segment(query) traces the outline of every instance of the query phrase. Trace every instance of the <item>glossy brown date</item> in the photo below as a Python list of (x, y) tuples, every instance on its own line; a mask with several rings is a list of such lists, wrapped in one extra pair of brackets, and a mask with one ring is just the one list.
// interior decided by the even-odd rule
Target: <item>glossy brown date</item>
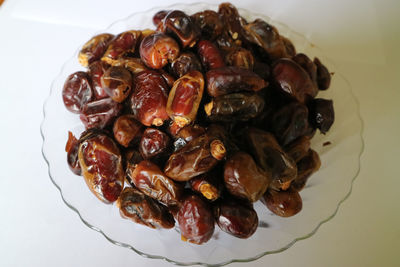
[(216, 97), (227, 94), (240, 91), (258, 91), (268, 86), (268, 83), (252, 71), (237, 67), (231, 66), (211, 70), (206, 73), (207, 91), (210, 96)]
[(317, 98), (312, 101), (310, 105), (310, 121), (312, 125), (320, 130), (320, 132), (324, 134), (329, 131), (335, 119), (334, 109), (332, 100), (323, 99), (321, 98)]
[(301, 160), (304, 156), (306, 156), (309, 151), (311, 143), (310, 144), (310, 140), (311, 139), (306, 136), (301, 136), (295, 140), (285, 147), (285, 150), (288, 156), (292, 158), (296, 163)]
[(148, 36), (143, 39), (140, 45), (140, 57), (144, 64), (148, 67), (154, 69), (160, 69), (164, 67), (168, 62), (172, 62), (174, 60), (179, 56), (180, 50), (179, 46), (175, 40), (167, 35), (162, 33), (155, 33)]
[(218, 203), (215, 210), (216, 222), (221, 230), (236, 237), (246, 239), (244, 238), (248, 238), (254, 234), (258, 226), (258, 217), (256, 212), (252, 206), (252, 204), (242, 201), (236, 200), (231, 198), (229, 199), (225, 199)]
[(188, 52), (183, 52), (172, 62), (170, 67), (171, 71), (175, 76), (179, 78), (191, 71), (195, 70), (201, 72), (202, 70), (202, 66), (199, 59), (198, 58), (194, 53)]
[(73, 173), (77, 175), (81, 175), (81, 168), (79, 164), (78, 155), (79, 143), (75, 136), (70, 132), (68, 132), (68, 139), (66, 145), (65, 150), (67, 153), (67, 162), (70, 169)]
[(133, 222), (141, 224), (147, 226), (151, 228), (164, 228), (169, 229), (174, 227), (175, 221), (173, 217), (166, 207), (158, 203), (153, 199), (147, 196), (137, 189), (132, 187), (125, 187), (118, 199), (117, 204), (120, 211), (121, 217), (132, 220)]
[(281, 38), (285, 47), (286, 53), (288, 55), (286, 56), (290, 58), (296, 55), (296, 49), (292, 42), (287, 38), (281, 35)]
[(219, 167), (205, 174), (201, 175), (189, 180), (189, 183), (192, 190), (201, 194), (207, 199), (211, 201), (213, 201), (217, 200), (220, 196), (223, 188), (222, 181), (223, 174)]
[(100, 34), (93, 37), (88, 41), (84, 44), (80, 52), (79, 51), (78, 60), (79, 62), (82, 66), (87, 67), (92, 63), (98, 60), (102, 57), (105, 52), (107, 48), (109, 43), (114, 36), (112, 34), (104, 33), (105, 34)]
[(202, 37), (208, 40), (213, 40), (221, 34), (223, 30), (224, 26), (222, 22), (218, 13), (212, 10), (203, 10), (205, 11), (198, 12), (192, 15), (191, 16), (192, 21), (200, 28)]
[(307, 72), (300, 66), (292, 60), (285, 58), (276, 61), (272, 68), (272, 79), (279, 90), (297, 99), (299, 102), (304, 103), (310, 99), (316, 96), (318, 92), (318, 88), (316, 88)]
[(166, 71), (165, 71), (162, 69), (158, 70), (159, 72), (162, 76), (169, 88), (172, 88), (176, 80), (175, 79), (175, 78)]
[(271, 178), (269, 174), (258, 166), (254, 160), (251, 155), (241, 151), (236, 152), (226, 161), (224, 169), (224, 178), (225, 186), (230, 193), (235, 196), (242, 199), (252, 202), (259, 200), (266, 190)]
[(301, 197), (298, 192), (290, 188), (289, 190), (283, 191), (267, 190), (267, 191), (261, 200), (267, 207), (270, 211), (277, 215), (281, 217), (289, 217), (293, 216), (301, 211), (302, 207), (302, 201)]
[(302, 67), (308, 74), (316, 89), (317, 87), (318, 89), (317, 78), (317, 67), (310, 58), (306, 55), (302, 53), (299, 53), (292, 57), (292, 60)]
[(78, 71), (68, 76), (64, 84), (62, 92), (62, 96), (65, 107), (71, 112), (75, 113), (79, 113), (83, 105), (89, 102), (94, 98), (94, 94), (91, 86), (90, 79), (89, 75), (85, 72)]
[(95, 99), (97, 100), (109, 97), (108, 95), (102, 86), (101, 81), (101, 79), (109, 67), (110, 66), (106, 63), (102, 61), (96, 61), (89, 65), (89, 72), (92, 82), (93, 92), (94, 90)]
[(139, 150), (141, 154), (144, 159), (148, 159), (165, 152), (167, 151), (169, 147), (170, 139), (167, 134), (157, 129), (153, 128), (147, 128), (144, 132), (140, 141), (139, 148)]
[(122, 67), (115, 67), (113, 66), (108, 69), (101, 78), (101, 84), (104, 90), (110, 98), (119, 103), (123, 102), (128, 96), (131, 90), (132, 86), (132, 77), (129, 71)]
[(190, 124), (196, 117), (197, 113), (203, 93), (204, 89), (204, 79), (202, 73), (198, 71), (191, 71), (180, 78), (175, 82), (170, 92), (168, 97), (167, 108), (166, 110), (169, 117), (181, 127)]
[(216, 45), (214, 45), (211, 41), (205, 40), (201, 40), (200, 42), (199, 40), (197, 47), (197, 51), (203, 66), (206, 71), (212, 69), (220, 68), (225, 66), (225, 63), (221, 53)]
[(181, 234), (182, 241), (188, 241), (195, 244), (201, 244), (207, 242), (212, 236), (215, 228), (214, 223), (214, 219), (212, 211), (208, 204), (198, 196), (194, 195), (191, 195), (186, 197), (183, 201), (177, 217)]
[(122, 109), (122, 105), (114, 101), (110, 98), (103, 98), (105, 99), (96, 100), (88, 103), (83, 106), (81, 110), (80, 119), (85, 126), (86, 129), (93, 128), (99, 128), (101, 129), (113, 123), (116, 117), (118, 117)]
[(225, 30), (233, 40), (239, 40), (243, 39), (244, 31), (242, 27), (242, 21), (238, 11), (235, 6), (229, 3), (223, 3), (219, 5), (218, 12), (220, 15), (222, 21), (225, 28)]
[(226, 61), (228, 65), (233, 66), (239, 67), (250, 70), (254, 70), (253, 69), (255, 62), (255, 60), (253, 54), (248, 50), (241, 47), (237, 47), (239, 48), (233, 49), (228, 52), (228, 53), (225, 57), (225, 61)]
[(161, 10), (154, 14), (154, 15), (152, 19), (153, 23), (156, 27), (160, 24), (165, 17), (171, 10)]
[(116, 60), (121, 57), (127, 54), (135, 52), (137, 42), (141, 35), (141, 31), (130, 30), (130, 31), (123, 32), (114, 37), (110, 42), (108, 46), (106, 51), (101, 59), (108, 64), (112, 65), (114, 60)]
[(317, 152), (311, 149), (310, 149), (307, 154), (307, 155), (302, 158), (297, 164), (298, 171), (298, 175), (294, 181), (292, 181), (291, 187), (297, 191), (301, 191), (304, 187), (305, 186), (308, 179), (312, 174), (319, 170), (321, 163), (320, 158)]
[(175, 135), (174, 147), (174, 151), (176, 151), (183, 147), (189, 143), (194, 139), (204, 134), (206, 130), (202, 127), (198, 125), (188, 125), (180, 129)]
[(127, 168), (126, 172), (129, 178), (138, 189), (148, 196), (166, 205), (170, 205), (174, 206), (179, 204), (179, 199), (182, 192), (182, 188), (164, 174), (157, 165), (149, 161), (145, 160), (137, 164), (129, 164)]
[(136, 120), (135, 119), (133, 115), (129, 114), (124, 114), (126, 115), (119, 116), (115, 121), (113, 126), (113, 130), (114, 138), (118, 143), (124, 147), (127, 147), (131, 145), (136, 141), (139, 139), (142, 134), (142, 130), (143, 128), (141, 124), (141, 123)]
[(319, 90), (326, 90), (330, 87), (331, 79), (331, 75), (326, 66), (322, 64), (320, 60), (318, 58), (314, 58), (314, 61), (313, 61), (317, 68), (317, 81)]
[(135, 88), (130, 97), (130, 103), (132, 111), (136, 119), (146, 126), (152, 126), (150, 125), (160, 126), (169, 118), (166, 109), (168, 94), (168, 87), (160, 73), (152, 70), (148, 70), (140, 73), (135, 76), (134, 83)]
[(157, 26), (157, 30), (167, 34), (170, 34), (176, 37), (180, 42), (183, 48), (189, 47), (193, 47), (196, 43), (201, 34), (200, 30), (197, 25), (193, 22), (191, 18), (182, 11), (178, 10), (173, 10), (168, 13)]
[(263, 111), (265, 102), (262, 97), (254, 93), (234, 93), (230, 94), (224, 95), (214, 98), (210, 103), (205, 104), (204, 108), (206, 113), (211, 121), (228, 121), (226, 122), (235, 121), (247, 121), (251, 119), (256, 117)]
[(117, 59), (112, 62), (112, 66), (121, 67), (123, 67), (131, 72), (131, 73), (136, 74), (137, 74), (148, 69), (141, 60), (140, 58), (136, 58), (130, 57), (128, 58), (121, 58)]
[(124, 182), (124, 172), (122, 164), (122, 156), (117, 146), (113, 140), (105, 134), (93, 132), (94, 133), (87, 132), (86, 135), (80, 143), (78, 153), (78, 157), (84, 179), (90, 190), (94, 193), (97, 198), (106, 203), (111, 203), (117, 200), (123, 188)]

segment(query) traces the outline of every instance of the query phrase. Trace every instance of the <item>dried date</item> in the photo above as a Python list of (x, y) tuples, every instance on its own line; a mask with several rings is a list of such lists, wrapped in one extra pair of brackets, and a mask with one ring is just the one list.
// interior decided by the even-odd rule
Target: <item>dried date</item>
[(112, 34), (104, 33), (105, 34), (100, 34), (93, 37), (88, 41), (84, 44), (78, 56), (78, 60), (81, 65), (85, 67), (89, 66), (92, 63), (98, 60), (102, 57), (105, 52), (107, 48), (109, 43), (114, 36)]
[(211, 42), (207, 40), (201, 40), (200, 42), (199, 40), (197, 47), (197, 51), (203, 66), (206, 71), (212, 69), (220, 68), (225, 66), (225, 63), (221, 53), (216, 45), (215, 45)]
[(103, 61), (111, 65), (112, 65), (115, 60), (128, 54), (135, 52), (136, 45), (141, 34), (141, 31), (131, 30), (133, 31), (129, 31), (123, 32), (114, 37), (110, 42), (108, 46), (106, 51), (101, 59)]
[(91, 86), (90, 79), (89, 75), (85, 72), (78, 71), (68, 76), (64, 84), (62, 92), (62, 96), (65, 107), (71, 112), (75, 113), (79, 113), (83, 105), (89, 102), (94, 98), (94, 94)]
[(95, 128), (99, 128), (101, 129), (113, 123), (116, 117), (118, 117), (122, 109), (122, 105), (114, 101), (110, 98), (103, 98), (105, 99), (96, 100), (88, 103), (83, 106), (81, 110), (80, 119), (85, 126), (86, 129)]
[(132, 77), (129, 71), (122, 67), (110, 67), (104, 74), (101, 78), (101, 84), (104, 90), (110, 98), (119, 103), (123, 102), (128, 96), (131, 90), (132, 86)]
[(139, 148), (139, 150), (141, 154), (144, 159), (148, 159), (160, 154), (164, 153), (168, 150), (170, 141), (170, 139), (167, 134), (166, 134), (159, 130), (154, 128), (147, 128), (144, 132), (140, 141)]
[(302, 201), (301, 197), (298, 192), (292, 189), (289, 189), (285, 191), (276, 191), (271, 189), (267, 191), (261, 200), (267, 207), (270, 211), (277, 215), (281, 217), (289, 217), (293, 216), (301, 211), (302, 207)]
[(117, 118), (114, 123), (113, 128), (114, 139), (121, 145), (124, 147), (128, 147), (141, 137), (142, 133), (142, 125), (136, 120), (135, 120), (134, 116), (129, 114), (125, 114)]

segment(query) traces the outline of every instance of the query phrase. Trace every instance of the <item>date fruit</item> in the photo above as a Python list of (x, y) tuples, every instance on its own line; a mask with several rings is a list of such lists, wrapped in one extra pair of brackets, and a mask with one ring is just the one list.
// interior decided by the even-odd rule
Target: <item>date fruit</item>
[(218, 68), (226, 66), (223, 58), (222, 55), (219, 50), (218, 47), (211, 42), (207, 40), (201, 40), (200, 42), (199, 40), (197, 47), (197, 51), (203, 66), (205, 70), (215, 69)]
[(83, 105), (84, 105), (93, 99), (94, 95), (91, 85), (89, 75), (85, 72), (80, 71), (72, 74), (68, 76), (64, 84), (62, 92), (62, 96), (65, 107), (71, 112), (75, 113), (79, 113)]
[(114, 123), (113, 128), (114, 139), (121, 145), (124, 147), (128, 147), (129, 146), (137, 140), (141, 136), (142, 132), (142, 125), (136, 120), (135, 119), (133, 115), (129, 114), (125, 114), (117, 118)]
[(267, 191), (261, 200), (267, 207), (270, 211), (277, 215), (281, 217), (289, 217), (293, 216), (301, 211), (302, 207), (302, 201), (301, 197), (298, 192), (290, 188), (288, 190), (284, 191), (267, 190)]
[(108, 46), (106, 51), (101, 59), (108, 64), (112, 65), (115, 60), (128, 54), (135, 52), (137, 42), (141, 35), (141, 31), (130, 30), (130, 31), (122, 32), (113, 38), (110, 42)]
[(331, 75), (326, 66), (322, 64), (320, 60), (318, 58), (314, 58), (314, 61), (313, 61), (317, 68), (317, 81), (319, 90), (326, 90), (329, 88), (331, 81)]
[(222, 22), (218, 13), (212, 10), (203, 10), (205, 11), (198, 12), (192, 15), (191, 16), (192, 21), (200, 28), (202, 36), (206, 39), (209, 40), (213, 40), (219, 36), (223, 31), (224, 26)]
[(220, 169), (218, 167), (205, 174), (201, 175), (189, 180), (189, 183), (192, 190), (201, 194), (207, 199), (211, 201), (213, 201), (217, 200), (220, 196), (223, 188), (222, 184), (222, 180), (223, 174)]
[(172, 62), (170, 67), (171, 71), (175, 76), (179, 78), (191, 71), (202, 71), (202, 66), (198, 58), (194, 53), (188, 52), (183, 52)]
[(253, 69), (255, 62), (255, 60), (253, 54), (248, 50), (241, 47), (240, 47), (230, 50), (225, 57), (225, 61), (226, 61), (228, 65), (233, 66), (239, 67), (250, 70), (254, 70)]
[(101, 79), (101, 84), (104, 90), (110, 98), (119, 103), (123, 102), (128, 96), (131, 90), (132, 86), (132, 77), (129, 71), (122, 67), (110, 67), (104, 74)]
[(285, 150), (288, 156), (292, 158), (296, 163), (300, 161), (304, 156), (306, 156), (309, 151), (311, 145), (310, 140), (311, 139), (306, 136), (301, 136), (295, 140), (285, 147)]
[(320, 130), (320, 132), (324, 134), (329, 131), (334, 121), (335, 117), (333, 105), (333, 101), (325, 99), (319, 98), (316, 99), (312, 99), (314, 100), (310, 103), (310, 121), (312, 125)]
[(93, 37), (88, 41), (84, 44), (80, 52), (79, 51), (78, 60), (79, 62), (82, 66), (87, 67), (92, 63), (100, 59), (101, 59), (107, 48), (109, 43), (114, 36), (112, 34), (104, 33), (100, 34)]
[(67, 153), (67, 161), (70, 169), (73, 173), (77, 175), (81, 175), (81, 168), (79, 164), (78, 155), (79, 143), (75, 136), (70, 132), (68, 132), (68, 140), (66, 144), (65, 150)]
[(102, 85), (101, 82), (102, 77), (109, 67), (109, 65), (102, 61), (96, 61), (89, 65), (89, 73), (92, 81), (92, 85), (95, 97), (96, 101), (97, 100), (109, 97)]
[(139, 148), (139, 150), (141, 154), (144, 159), (148, 159), (160, 154), (165, 153), (169, 147), (170, 139), (167, 134), (166, 134), (159, 130), (154, 128), (147, 128), (144, 132), (140, 141)]
[(314, 173), (320, 169), (321, 163), (319, 156), (317, 152), (311, 149), (310, 149), (307, 154), (307, 155), (302, 158), (297, 164), (298, 172), (298, 174), (295, 180), (293, 181), (291, 186), (297, 191), (301, 191), (304, 187), (309, 177)]
[(96, 100), (88, 103), (83, 106), (81, 110), (80, 119), (85, 126), (86, 129), (95, 128), (99, 128), (101, 129), (113, 123), (114, 119), (119, 116), (122, 109), (122, 105), (114, 101), (110, 98), (103, 98), (105, 99)]

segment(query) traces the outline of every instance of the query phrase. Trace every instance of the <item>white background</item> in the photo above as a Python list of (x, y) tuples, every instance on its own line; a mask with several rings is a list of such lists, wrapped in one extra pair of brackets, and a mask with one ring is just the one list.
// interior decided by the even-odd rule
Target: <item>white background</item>
[[(98, 0), (94, 1), (6, 0), (0, 11), (0, 173), (0, 266), (172, 266), (161, 261), (145, 259), (126, 249), (112, 245), (96, 232), (88, 229), (70, 209), (65, 206), (47, 174), (47, 167), (41, 155), (41, 139), (39, 128), (42, 118), (42, 105), (49, 92), (50, 83), (59, 71), (62, 65), (86, 39), (112, 22), (135, 12), (173, 3), (169, 1)], [(355, 183), (352, 194), (341, 207), (335, 218), (321, 227), (317, 234), (307, 240), (299, 242), (283, 253), (268, 256), (249, 264), (232, 264), (232, 266), (400, 266), (400, 201), (398, 195), (400, 184), (399, 166), (400, 134), (400, 2), (371, 0), (357, 1), (295, 1), (285, 0), (273, 1), (231, 1), (240, 7), (266, 14), (305, 35), (324, 50), (336, 63), (340, 71), (351, 81), (355, 94), (361, 103), (361, 112), (365, 125), (365, 151), (362, 156), (361, 171)]]

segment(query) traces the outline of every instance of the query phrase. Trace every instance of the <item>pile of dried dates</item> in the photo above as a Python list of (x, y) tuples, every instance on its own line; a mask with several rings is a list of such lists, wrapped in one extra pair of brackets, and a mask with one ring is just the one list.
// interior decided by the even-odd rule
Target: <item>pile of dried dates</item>
[(67, 78), (62, 93), (64, 104), (69, 111), (78, 114), (86, 129), (77, 140), (70, 132), (66, 148), (68, 165), (75, 174), (82, 175), (90, 190), (104, 203), (116, 202), (122, 217), (152, 228), (174, 228), (176, 220), (183, 240), (198, 244), (206, 242), (212, 237), (216, 223), (221, 230), (239, 238), (249, 238), (258, 228), (258, 217), (253, 207), (254, 202), (261, 200), (270, 211), (279, 216), (288, 217), (297, 214), (302, 208), (302, 200), (299, 194), (312, 174), (320, 168), (319, 155), (310, 148), (310, 141), (317, 129), (324, 134), (329, 130), (334, 120), (333, 101), (316, 97), (319, 91), (329, 89), (331, 75), (318, 58), (310, 59), (307, 55), (297, 52), (290, 40), (280, 35), (275, 27), (260, 19), (250, 22), (240, 16), (237, 9), (229, 3), (222, 3), (217, 11), (206, 10), (190, 15), (178, 10), (163, 10), (154, 15), (153, 20), (156, 30), (131, 30), (115, 35), (105, 33), (93, 37), (85, 44), (79, 54), (79, 63), (88, 69), (74, 73)]

